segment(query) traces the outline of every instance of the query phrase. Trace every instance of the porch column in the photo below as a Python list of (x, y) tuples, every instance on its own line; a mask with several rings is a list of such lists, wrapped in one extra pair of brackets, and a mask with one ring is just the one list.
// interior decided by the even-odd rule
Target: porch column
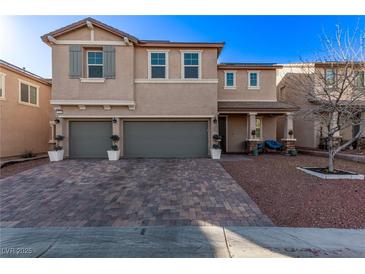
[(252, 154), (253, 150), (256, 149), (257, 149), (257, 144), (259, 141), (259, 139), (257, 139), (255, 134), (252, 134), (253, 131), (256, 131), (256, 117), (257, 113), (249, 113), (248, 116), (248, 121), (249, 127), (248, 125), (248, 130), (247, 137), (248, 135), (246, 151), (248, 154)]
[(294, 150), (295, 148), (295, 144), (296, 140), (294, 137), (293, 117), (293, 113), (286, 113), (285, 117), (284, 130), (284, 135), (283, 133), (284, 138), (281, 140), (284, 146), (283, 148), (283, 152), (286, 154), (288, 154), (290, 150)]

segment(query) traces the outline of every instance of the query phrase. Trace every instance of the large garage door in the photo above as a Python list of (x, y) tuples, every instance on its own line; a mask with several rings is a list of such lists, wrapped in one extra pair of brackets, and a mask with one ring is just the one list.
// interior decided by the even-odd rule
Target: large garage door
[(88, 122), (80, 121), (74, 121), (69, 124), (70, 135), (69, 145), (71, 158), (107, 158), (107, 150), (110, 150), (112, 143), (110, 137), (112, 134), (112, 123), (104, 121), (92, 121)]
[(207, 122), (190, 121), (158, 122), (138, 122), (126, 121), (123, 123), (124, 131), (124, 156), (127, 157), (206, 157), (208, 154), (208, 133)]

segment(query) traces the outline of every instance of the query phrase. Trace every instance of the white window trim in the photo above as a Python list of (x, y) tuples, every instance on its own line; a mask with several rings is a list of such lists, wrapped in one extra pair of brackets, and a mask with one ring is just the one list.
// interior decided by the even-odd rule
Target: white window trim
[(4, 73), (0, 73), (0, 75), (2, 83), (2, 93), (0, 97), (0, 100), (5, 100), (5, 82), (6, 74)]
[[(89, 60), (88, 55), (89, 52), (101, 52), (103, 55), (103, 51), (101, 50), (88, 50), (86, 51), (86, 55), (87, 63), (86, 61), (87, 69), (87, 79), (104, 79), (104, 69), (103, 64), (89, 64), (88, 61)], [(92, 66), (101, 66), (102, 68), (103, 76), (101, 77), (96, 77), (90, 78), (89, 75), (89, 65)], [(103, 56), (103, 63), (104, 61), (104, 54)]]
[[(224, 89), (236, 89), (236, 71), (224, 71)], [(234, 78), (233, 79), (233, 86), (227, 86), (227, 74), (229, 73), (233, 73), (234, 77), (233, 75)]]
[[(325, 68), (324, 75), (325, 79), (325, 83), (328, 88), (332, 88), (336, 82), (337, 73), (336, 69), (332, 68)], [(333, 75), (334, 77), (333, 82), (332, 84), (328, 84), (327, 77), (327, 71), (333, 71)]]
[[(202, 61), (201, 63), (202, 50), (180, 50), (181, 54), (181, 79), (186, 80), (193, 80), (191, 81), (197, 80), (201, 80), (202, 78)], [(186, 53), (198, 53), (198, 58), (199, 62), (198, 69), (198, 78), (185, 78), (185, 72), (184, 67), (185, 69), (184, 60), (184, 54)], [(195, 66), (197, 65), (193, 65), (191, 66)]]
[[(39, 107), (39, 86), (29, 82), (19, 79), (18, 78), (19, 86), (19, 94), (18, 103), (23, 105), (35, 107)], [(29, 102), (25, 102), (21, 101), (21, 85), (22, 83), (28, 85), (28, 94), (30, 99), (29, 91), (30, 93), (30, 86), (36, 88), (37, 99), (37, 103), (35, 104)]]
[[(260, 116), (255, 116), (257, 117), (255, 118), (260, 120), (260, 127), (261, 125), (260, 130), (260, 137), (257, 137), (255, 134), (255, 138), (256, 138), (260, 140), (263, 140), (263, 118)], [(256, 119), (255, 122), (255, 133), (257, 130), (256, 123)]]
[[(169, 50), (147, 50), (148, 56), (148, 80), (168, 80), (169, 78)], [(165, 53), (165, 78), (152, 78), (152, 73), (151, 54), (153, 53)], [(159, 66), (161, 66), (160, 64)]]
[[(247, 74), (248, 89), (260, 89), (260, 71), (248, 71)], [(252, 73), (256, 73), (257, 75), (257, 86), (251, 86), (250, 79), (250, 74)]]

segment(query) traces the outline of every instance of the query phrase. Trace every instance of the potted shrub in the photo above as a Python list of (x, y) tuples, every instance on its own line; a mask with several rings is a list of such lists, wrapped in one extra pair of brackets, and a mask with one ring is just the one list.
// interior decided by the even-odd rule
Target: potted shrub
[(59, 142), (63, 140), (64, 138), (64, 136), (60, 135), (55, 136), (56, 144), (53, 151), (48, 151), (49, 158), (51, 162), (55, 161), (59, 161), (63, 160), (64, 156), (64, 152), (63, 147), (59, 145)]
[(252, 137), (255, 138), (256, 138), (256, 130), (252, 130), (251, 133)]
[(252, 155), (254, 156), (258, 156), (258, 149), (257, 148), (253, 148), (252, 151)]
[(288, 131), (288, 133), (290, 137), (291, 138), (292, 138), (294, 133), (292, 129)]
[(111, 150), (107, 150), (108, 158), (110, 161), (114, 161), (119, 160), (120, 156), (120, 151), (118, 147), (117, 143), (120, 139), (121, 138), (117, 135), (113, 135), (110, 137), (113, 143), (112, 147), (111, 145)]
[(213, 144), (211, 151), (211, 158), (214, 159), (220, 159), (221, 157), (221, 149), (219, 144)]

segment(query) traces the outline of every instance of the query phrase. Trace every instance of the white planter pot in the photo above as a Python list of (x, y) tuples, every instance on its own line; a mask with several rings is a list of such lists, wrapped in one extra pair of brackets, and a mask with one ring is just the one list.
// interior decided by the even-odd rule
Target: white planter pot
[(113, 150), (108, 150), (107, 153), (108, 153), (108, 157), (110, 161), (114, 161), (119, 160), (120, 156), (120, 150), (115, 151)]
[(221, 157), (221, 149), (211, 149), (211, 158), (214, 159), (220, 159)]
[(59, 161), (63, 160), (64, 154), (64, 150), (59, 150), (57, 151), (48, 151), (49, 158), (51, 162), (55, 161)]

